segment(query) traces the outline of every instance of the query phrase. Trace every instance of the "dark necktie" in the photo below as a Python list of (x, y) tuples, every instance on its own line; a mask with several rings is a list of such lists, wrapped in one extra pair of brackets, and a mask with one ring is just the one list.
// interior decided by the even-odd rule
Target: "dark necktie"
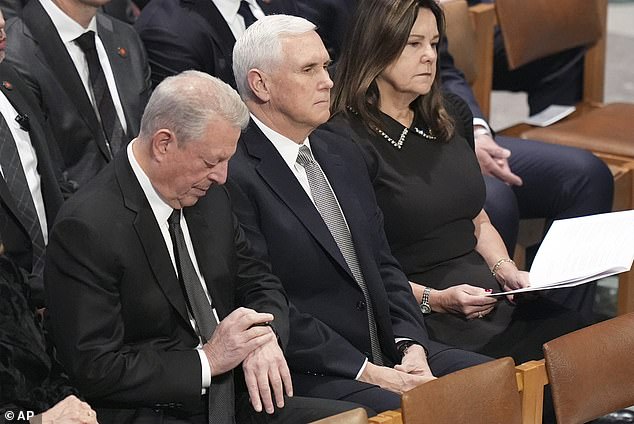
[(240, 2), (239, 10), (238, 8), (238, 14), (242, 16), (244, 20), (245, 26), (245, 28), (247, 28), (251, 25), (257, 20), (253, 14), (251, 10), (248, 2), (244, 0)]
[[(180, 223), (180, 216), (181, 210), (175, 209), (168, 219), (169, 231), (173, 244), (179, 279), (184, 288), (189, 307), (203, 344), (210, 339), (217, 325), (212, 308), (203, 289), (202, 284), (197, 274), (188, 251)], [(233, 373), (231, 371), (212, 378), (212, 383), (208, 391), (209, 401), (209, 412), (208, 416), (210, 424), (217, 424), (234, 423), (234, 408)]]
[(111, 156), (121, 148), (124, 135), (121, 123), (117, 115), (110, 91), (107, 84), (104, 73), (99, 60), (95, 44), (95, 31), (87, 31), (75, 40), (84, 53), (88, 65), (89, 71), (90, 81), (95, 99), (95, 104), (99, 113), (101, 123), (109, 149)]
[(365, 280), (361, 271), (356, 253), (349, 230), (347, 226), (334, 194), (329, 185), (322, 170), (314, 159), (310, 150), (306, 145), (300, 147), (296, 162), (306, 169), (309, 185), (316, 207), (331, 233), (344, 258), (363, 294), (367, 309), (372, 356), (372, 362), (377, 365), (383, 365), (383, 358), (378, 337), (375, 318), (372, 304)]
[(27, 181), (25, 174), (15, 141), (4, 117), (0, 112), (0, 164), (6, 183), (11, 194), (15, 201), (21, 222), (24, 224), (32, 243), (32, 273), (36, 275), (42, 275), (44, 264), (44, 260), (45, 244), (40, 223)]

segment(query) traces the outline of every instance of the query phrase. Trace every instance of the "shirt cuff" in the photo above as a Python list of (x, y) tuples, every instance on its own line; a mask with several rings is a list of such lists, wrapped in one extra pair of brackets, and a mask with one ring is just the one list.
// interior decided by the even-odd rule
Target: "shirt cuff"
[(473, 118), (473, 124), (474, 128), (477, 126), (479, 126), (483, 127), (487, 130), (489, 134), (493, 134), (492, 133), (491, 129), (488, 124), (484, 119), (480, 118)]
[(359, 380), (359, 379), (366, 367), (368, 363), (368, 359), (366, 357), (365, 360), (363, 364), (360, 369), (355, 378), (355, 380)]
[(202, 389), (201, 393), (204, 394), (206, 393), (207, 389), (211, 384), (211, 370), (210, 365), (206, 356), (205, 352), (201, 348), (195, 350), (198, 352), (201, 364), (202, 376)]

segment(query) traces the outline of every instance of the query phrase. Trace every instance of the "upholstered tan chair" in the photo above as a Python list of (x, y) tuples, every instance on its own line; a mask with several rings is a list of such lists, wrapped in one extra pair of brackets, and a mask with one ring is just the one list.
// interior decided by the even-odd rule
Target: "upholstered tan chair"
[(552, 394), (558, 424), (577, 424), (589, 421), (619, 409), (634, 405), (634, 339), (634, 313), (630, 313), (591, 326), (560, 337), (549, 342), (544, 345), (545, 362)]
[(458, 423), (481, 424), (501, 423), (508, 424), (520, 424), (522, 420), (521, 407), (516, 378), (516, 370), (513, 360), (507, 357), (458, 371), (426, 383), (402, 395), (402, 415), (404, 424), (453, 424)]

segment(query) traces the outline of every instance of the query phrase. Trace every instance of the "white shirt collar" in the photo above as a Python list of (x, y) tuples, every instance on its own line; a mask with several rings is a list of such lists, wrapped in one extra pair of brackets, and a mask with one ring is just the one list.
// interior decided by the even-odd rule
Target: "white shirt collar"
[(91, 19), (88, 28), (84, 28), (64, 12), (51, 0), (39, 0), (41, 4), (51, 19), (60, 37), (65, 44), (71, 42), (89, 30), (93, 30), (97, 34), (96, 16)]
[[(241, 0), (212, 0), (216, 6), (223, 17), (225, 21), (230, 22), (235, 18), (238, 13), (239, 8)], [(256, 2), (256, 0), (246, 0), (250, 6), (260, 9)]]
[(130, 165), (144, 193), (159, 224), (167, 225), (167, 220), (174, 209), (163, 200), (155, 189), (146, 173), (144, 171), (134, 156), (133, 146), (136, 141), (136, 139), (128, 144), (127, 149), (127, 154)]
[(251, 113), (251, 117), (256, 124), (264, 134), (271, 142), (287, 164), (291, 169), (295, 166), (297, 157), (299, 152), (299, 148), (303, 145), (306, 145), (310, 150), (310, 145), (308, 137), (307, 137), (302, 144), (298, 144), (290, 139), (268, 127), (255, 116)]

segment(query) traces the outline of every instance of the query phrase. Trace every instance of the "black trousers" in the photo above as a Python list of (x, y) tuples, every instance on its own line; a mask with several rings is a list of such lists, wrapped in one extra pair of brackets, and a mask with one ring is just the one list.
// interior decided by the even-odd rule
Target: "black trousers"
[[(256, 413), (249, 402), (248, 393), (237, 394), (236, 401), (236, 424), (303, 424), (363, 406), (354, 403), (325, 399), (316, 399), (297, 396), (290, 398), (285, 398), (285, 408), (277, 408), (273, 414), (267, 414), (266, 412)], [(207, 413), (191, 414), (175, 411), (148, 408), (130, 409), (107, 409), (97, 408), (97, 418), (101, 424), (208, 424)], [(372, 410), (367, 409), (369, 416), (374, 414)]]

